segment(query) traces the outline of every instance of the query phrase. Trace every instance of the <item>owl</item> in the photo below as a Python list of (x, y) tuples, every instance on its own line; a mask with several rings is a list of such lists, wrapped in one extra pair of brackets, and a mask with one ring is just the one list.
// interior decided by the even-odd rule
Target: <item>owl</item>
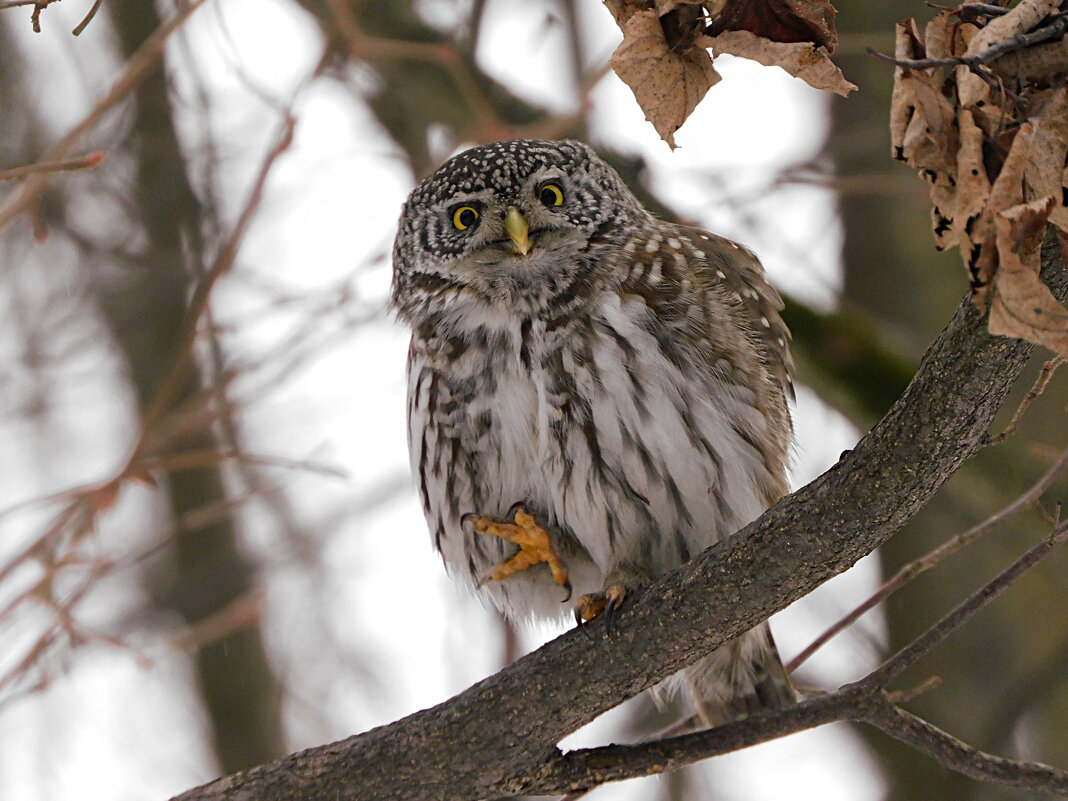
[[(657, 219), (645, 209), (616, 172), (583, 142), (512, 140), (476, 147), (456, 155), (415, 188), (403, 208), (393, 252), (392, 308), (412, 332), (408, 361), (407, 417), (411, 465), (434, 547), (455, 579), (477, 591), (513, 619), (557, 618), (572, 605), (579, 624), (603, 614), (608, 619), (632, 592), (750, 522), (786, 491), (786, 466), (792, 428), (786, 399), (793, 393), (787, 330), (779, 315), (782, 303), (752, 252), (720, 236)], [(674, 683), (688, 689), (695, 724), (710, 726), (792, 703), (794, 697), (766, 623), (730, 641), (680, 674)]]

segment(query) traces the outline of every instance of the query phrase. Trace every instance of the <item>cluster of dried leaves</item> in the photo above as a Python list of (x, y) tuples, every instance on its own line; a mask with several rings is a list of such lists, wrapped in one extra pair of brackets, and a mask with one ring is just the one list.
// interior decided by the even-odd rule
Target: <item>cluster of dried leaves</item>
[(958, 246), (971, 280), (976, 305), (990, 311), (990, 333), (1022, 337), (1068, 356), (1068, 313), (1039, 278), (1041, 238), (1048, 222), (1058, 227), (1062, 236), (1068, 231), (1066, 155), (1068, 148), (1068, 98), (1063, 77), (1068, 70), (1068, 45), (1063, 39), (1068, 23), (1064, 0), (1023, 0), (1009, 12), (972, 4), (938, 14), (921, 33), (914, 19), (897, 26), (895, 83), (891, 111), (892, 155), (918, 169), (930, 183), (934, 232), (938, 248)]
[(767, 66), (777, 66), (815, 87), (846, 95), (855, 88), (828, 57), (838, 40), (833, 23), (835, 10), (828, 0), (604, 0), (625, 36), (611, 58), (611, 67), (632, 90), (640, 107), (661, 137), (674, 149), (674, 135), (708, 90), (720, 80), (708, 48), (718, 55), (724, 53), (751, 59)]

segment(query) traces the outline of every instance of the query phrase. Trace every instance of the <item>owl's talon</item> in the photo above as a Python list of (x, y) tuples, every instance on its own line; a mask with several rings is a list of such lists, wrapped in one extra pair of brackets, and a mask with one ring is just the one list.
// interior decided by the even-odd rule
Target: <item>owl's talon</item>
[(572, 586), (569, 580), (565, 576), (565, 579), (562, 585), (566, 592), (565, 598), (563, 599), (562, 603), (567, 603), (570, 599), (572, 595)]
[(612, 624), (618, 612), (622, 605), (626, 595), (625, 587), (614, 585), (605, 590), (606, 603), (604, 612), (606, 625), (606, 635), (611, 635)]
[(496, 566), (489, 577), (479, 582), (478, 587), (490, 579), (500, 581), (542, 562), (548, 563), (554, 581), (565, 588), (567, 596), (565, 601), (571, 597), (571, 588), (567, 570), (555, 551), (547, 531), (537, 523), (533, 515), (528, 512), (523, 502), (513, 504), (508, 513), (509, 522), (497, 520), (469, 512), (461, 517), (461, 526), (470, 521), (475, 532), (495, 536), (519, 545), (519, 551), (510, 558)]
[(575, 619), (580, 627), (585, 627), (585, 623), (603, 614), (606, 626), (606, 635), (611, 634), (612, 623), (618, 610), (624, 602), (627, 592), (625, 586), (613, 584), (608, 587), (602, 592), (584, 595), (579, 600), (575, 610)]
[(580, 607), (576, 606), (574, 610), (574, 616), (576, 624), (576, 628), (581, 629), (588, 640), (594, 641), (594, 637), (590, 631), (590, 627), (586, 625), (586, 621), (583, 619)]

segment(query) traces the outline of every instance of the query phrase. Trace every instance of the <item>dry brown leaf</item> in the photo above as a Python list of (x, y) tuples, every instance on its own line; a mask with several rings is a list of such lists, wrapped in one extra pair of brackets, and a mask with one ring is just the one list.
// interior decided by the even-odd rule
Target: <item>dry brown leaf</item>
[(667, 14), (673, 11), (680, 6), (687, 5), (705, 5), (701, 0), (654, 0), (654, 5), (658, 15), (662, 17)]
[(924, 30), (924, 48), (927, 57), (940, 59), (951, 56), (955, 35), (956, 21), (948, 11), (943, 11), (930, 20)]
[(651, 9), (653, 6), (652, 0), (604, 0), (604, 4), (613, 16), (618, 26), (622, 28), (629, 19), (635, 14)]
[[(1028, 80), (1026, 71), (1014, 79), (1003, 75), (1001, 89), (993, 89), (966, 65), (952, 69), (896, 67), (890, 123), (894, 157), (908, 162), (931, 179), (932, 223), (939, 248), (959, 246), (971, 281), (974, 303), (988, 313), (991, 333), (1021, 337), (1068, 355), (1068, 313), (1039, 278), (1041, 240), (1048, 223), (1068, 232), (1068, 89), (1055, 83)], [(1003, 42), (1023, 46), (1012, 38), (1035, 29), (1059, 10), (1063, 0), (1021, 0), (1010, 12), (982, 23), (961, 23), (954, 12), (938, 14), (926, 27), (922, 39), (913, 19), (898, 26), (895, 55), (901, 61), (978, 55)], [(1029, 119), (1021, 119), (1022, 108), (1038, 109)]]
[(936, 241), (936, 249), (941, 250), (952, 246), (955, 242), (952, 233), (956, 203), (956, 187), (947, 181), (932, 184), (929, 191), (931, 203), (931, 222)]
[[(908, 75), (902, 68), (896, 66), (890, 109), (890, 127), (892, 151), (891, 157), (898, 160), (904, 160), (903, 150), (905, 137), (915, 106), (911, 83), (903, 79)], [(914, 19), (895, 25), (895, 58), (902, 60), (916, 58), (922, 54)]]
[[(890, 114), (892, 153), (894, 158), (905, 161), (920, 171), (935, 185), (951, 184), (955, 176), (958, 141), (954, 109), (941, 90), (942, 81), (936, 72), (920, 70), (905, 70), (899, 67), (895, 71), (895, 78)], [(924, 55), (914, 20), (897, 26), (896, 35), (895, 56), (900, 59), (909, 59)], [(940, 200), (945, 204), (946, 196), (943, 191)]]
[(1046, 78), (1060, 72), (1068, 72), (1068, 39), (1063, 39), (1058, 41), (1040, 45), (1025, 50), (1007, 53), (991, 62), (990, 66), (1002, 79), (1015, 80), (1026, 78)]
[(708, 33), (713, 36), (729, 31), (747, 31), (761, 38), (775, 42), (790, 43), (808, 42), (832, 52), (837, 43), (837, 36), (833, 22), (836, 11), (828, 0), (746, 0), (726, 3), (719, 15), (711, 20)]
[(1063, 119), (1068, 100), (1065, 96), (1065, 90), (1061, 89), (1040, 115), (1032, 118), (1020, 125), (997, 178), (992, 187), (986, 206), (995, 214), (1017, 205), (1038, 198), (1040, 194), (1030, 187), (1037, 186), (1043, 195), (1056, 194), (1060, 200), (1059, 182), (1068, 149), (1068, 127)]
[(716, 54), (725, 53), (753, 60), (766, 66), (778, 66), (793, 76), (801, 79), (816, 89), (831, 91), (844, 96), (857, 89), (855, 85), (846, 80), (837, 66), (831, 61), (827, 52), (807, 42), (796, 42), (788, 43), (772, 41), (762, 38), (744, 30), (726, 31), (714, 37), (698, 37), (698, 43), (713, 49)]
[(959, 245), (963, 261), (970, 277), (972, 289), (976, 294), (976, 301), (980, 308), (985, 308), (986, 290), (996, 264), (996, 250), (991, 216), (982, 214), (992, 187), (983, 160), (983, 132), (974, 121), (971, 111), (962, 108), (959, 118), (959, 145), (956, 173), (957, 177), (955, 203), (951, 233), (945, 240), (945, 246)]
[(1060, 0), (1021, 0), (1016, 6), (1003, 15), (991, 18), (987, 24), (970, 40), (966, 51), (966, 55), (974, 55), (1001, 41), (1032, 30), (1048, 17), (1059, 13)]
[[(992, 19), (969, 40), (965, 54), (969, 56), (975, 55), (987, 49), (995, 43), (1032, 30), (1044, 19), (1058, 12), (1059, 0), (1022, 0), (1019, 4), (1004, 15)], [(992, 91), (990, 86), (966, 66), (957, 67), (957, 81), (959, 102), (962, 107), (973, 108), (988, 102)]]
[[(1050, 216), (1050, 222), (1058, 227), (1061, 232), (1068, 232), (1068, 210), (1063, 203), (1055, 207)], [(1061, 184), (1062, 197), (1068, 198), (1068, 167), (1066, 167), (1062, 173)]]
[(649, 9), (631, 15), (623, 26), (624, 38), (611, 57), (611, 66), (616, 73), (632, 90), (639, 105), (658, 133), (671, 147), (675, 147), (673, 135), (711, 87), (720, 80), (709, 55), (701, 46), (672, 51), (667, 42), (657, 11)]
[[(903, 145), (903, 154), (908, 162), (919, 169), (942, 175), (956, 176), (956, 159), (959, 142), (954, 110), (936, 82), (938, 78), (920, 71), (913, 71), (910, 76), (903, 77), (903, 81), (909, 85), (914, 102), (915, 112)], [(921, 135), (917, 137), (915, 128), (920, 128)], [(912, 125), (918, 121), (919, 125)]]
[(1034, 120), (1034, 125), (1023, 170), (1023, 201), (1029, 201), (1061, 193), (1062, 178), (1068, 147), (1068, 91), (1063, 87), (1056, 90)]
[(989, 330), (993, 334), (1020, 337), (1048, 347), (1062, 355), (1068, 356), (1068, 312), (1055, 298), (1039, 276), (1041, 240), (1050, 212), (1060, 199), (1053, 195), (998, 212), (995, 218), (999, 267), (994, 279), (990, 302)]

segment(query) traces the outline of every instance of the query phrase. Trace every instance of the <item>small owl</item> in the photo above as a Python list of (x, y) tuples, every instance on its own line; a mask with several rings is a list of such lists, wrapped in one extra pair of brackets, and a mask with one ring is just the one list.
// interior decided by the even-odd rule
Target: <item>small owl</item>
[[(786, 491), (785, 467), (792, 429), (786, 399), (792, 395), (788, 332), (779, 315), (782, 304), (753, 253), (725, 238), (653, 218), (610, 166), (580, 142), (515, 140), (475, 147), (454, 157), (416, 187), (404, 206), (394, 247), (393, 308), (413, 330), (408, 359), (408, 426), (411, 463), (433, 543), (453, 578), (477, 590), (511, 618), (559, 617), (574, 589), (578, 622), (611, 613), (635, 590), (751, 521)], [(711, 726), (793, 701), (793, 694), (766, 624), (732, 640), (679, 675), (692, 697), (697, 722)]]

